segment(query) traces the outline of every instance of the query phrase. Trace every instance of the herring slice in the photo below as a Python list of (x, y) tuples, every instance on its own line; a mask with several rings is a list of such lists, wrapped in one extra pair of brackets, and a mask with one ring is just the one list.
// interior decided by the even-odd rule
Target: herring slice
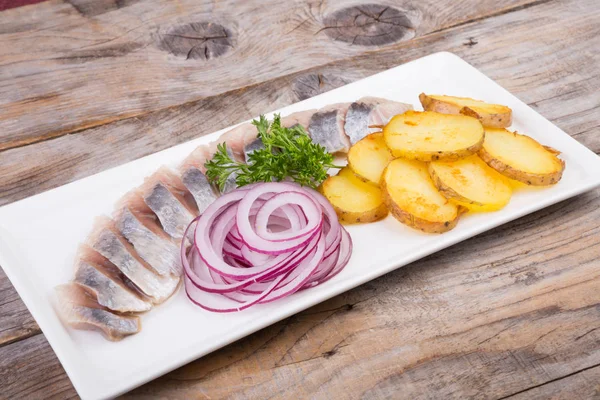
[(345, 120), (350, 103), (337, 103), (321, 109), (312, 115), (308, 128), (308, 132), (314, 142), (319, 144), (325, 148), (328, 152), (333, 153), (340, 152), (347, 153), (350, 147), (350, 140), (346, 135), (344, 130)]
[(345, 133), (349, 137), (351, 144), (354, 144), (368, 135), (368, 134), (382, 130), (373, 126), (383, 127), (389, 122), (392, 117), (413, 109), (412, 105), (375, 97), (363, 97), (350, 105), (344, 125)]
[(117, 229), (132, 245), (141, 258), (146, 262), (160, 275), (165, 276), (170, 275), (177, 276), (181, 275), (181, 265), (179, 243), (164, 232), (157, 217), (135, 190), (125, 195), (120, 201), (113, 216)]
[(311, 119), (314, 114), (319, 111), (315, 109), (310, 109), (312, 110), (308, 110), (296, 112), (289, 115), (281, 118), (281, 125), (284, 127), (290, 128), (297, 125), (301, 125), (307, 130), (310, 123)]
[(228, 150), (231, 151), (230, 155), (236, 160), (242, 162), (245, 160), (245, 148), (247, 144), (254, 141), (257, 137), (257, 128), (251, 123), (244, 123), (224, 133), (215, 141), (208, 146), (212, 149), (211, 156), (216, 152), (216, 145), (221, 143), (226, 142)]
[(82, 245), (79, 250), (76, 260), (76, 268), (74, 282), (84, 287), (90, 292), (94, 294), (99, 304), (111, 310), (121, 312), (142, 312), (147, 311), (153, 306), (150, 302), (142, 298), (138, 289), (121, 272), (118, 268), (107, 259), (86, 245)]
[(100, 331), (108, 340), (115, 341), (121, 340), (125, 337), (136, 333), (141, 330), (141, 323), (139, 317), (135, 316), (126, 316), (113, 313), (104, 307), (97, 303), (96, 299), (81, 286), (75, 283), (70, 283), (57, 286), (55, 290), (58, 300), (57, 304), (60, 317), (67, 324), (77, 329), (84, 329)]
[(214, 187), (208, 180), (204, 173), (199, 169), (195, 167), (190, 167), (182, 173), (182, 182), (190, 192), (192, 195), (199, 213), (202, 214), (210, 204), (215, 201), (218, 196), (217, 190)]
[(139, 192), (148, 206), (156, 215), (159, 219), (164, 231), (170, 236), (177, 240), (181, 240), (187, 226), (199, 213), (191, 194), (185, 187), (178, 176), (166, 167), (162, 167), (147, 179), (139, 189)]
[(151, 298), (153, 303), (160, 303), (164, 301), (173, 294), (179, 283), (179, 277), (167, 276), (162, 276), (155, 272), (152, 267), (141, 258), (134, 248), (119, 232), (113, 221), (106, 217), (98, 217), (95, 223), (94, 229), (87, 239), (87, 244), (111, 262), (146, 295)]

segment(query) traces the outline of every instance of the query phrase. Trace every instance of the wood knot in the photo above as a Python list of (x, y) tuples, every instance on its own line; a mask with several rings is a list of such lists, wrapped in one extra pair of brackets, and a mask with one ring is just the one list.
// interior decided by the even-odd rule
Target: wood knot
[(349, 81), (340, 77), (336, 76), (315, 73), (313, 74), (308, 74), (298, 77), (293, 84), (293, 91), (299, 100), (304, 100), (313, 97), (317, 95), (345, 85), (349, 83)]
[(186, 60), (193, 59), (207, 60), (221, 56), (233, 47), (233, 39), (231, 31), (220, 24), (209, 22), (198, 22), (175, 27), (160, 36), (159, 47), (163, 50), (169, 52), (178, 57), (185, 57)]
[(413, 38), (415, 34), (415, 28), (412, 22), (405, 12), (395, 8), (378, 4), (368, 4), (344, 8), (334, 12), (324, 18), (324, 26), (321, 30), (334, 40), (338, 40), (361, 46), (379, 46)]
[(337, 351), (336, 349), (332, 349), (332, 350), (322, 353), (322, 357), (326, 358), (326, 359), (331, 357), (337, 353)]
[(463, 45), (465, 46), (472, 47), (478, 44), (478, 41), (473, 37), (469, 37), (467, 42), (464, 42)]

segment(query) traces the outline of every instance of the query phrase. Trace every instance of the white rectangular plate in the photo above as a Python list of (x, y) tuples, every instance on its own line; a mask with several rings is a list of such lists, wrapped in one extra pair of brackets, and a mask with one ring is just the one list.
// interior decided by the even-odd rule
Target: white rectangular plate
[(517, 218), (591, 189), (600, 185), (600, 158), (477, 70), (453, 54), (437, 53), (279, 110), (282, 116), (297, 111), (322, 107), (332, 103), (353, 101), (363, 96), (378, 96), (412, 104), (419, 110), (418, 95), (422, 92), (471, 97), (512, 107), (515, 121), (511, 127), (561, 151), (567, 166), (562, 180), (554, 187), (522, 190), (516, 193), (507, 208), (494, 213), (466, 215), (454, 230), (441, 235), (424, 234), (404, 226), (390, 216), (380, 222), (347, 227), (355, 245), (350, 263), (338, 276), (322, 285), (270, 304), (257, 306), (237, 314), (214, 314), (193, 306), (185, 297), (182, 290), (165, 304), (144, 315), (142, 332), (117, 343), (108, 342), (96, 333), (67, 329), (62, 325), (53, 309), (53, 286), (71, 280), (73, 258), (78, 245), (90, 230), (94, 216), (110, 213), (116, 200), (163, 164), (175, 165), (197, 146), (216, 139), (223, 131), (206, 136), (61, 187), (0, 208), (0, 263), (47, 338), (81, 397), (89, 400), (116, 396), (245, 336), (307, 308), (425, 256)]

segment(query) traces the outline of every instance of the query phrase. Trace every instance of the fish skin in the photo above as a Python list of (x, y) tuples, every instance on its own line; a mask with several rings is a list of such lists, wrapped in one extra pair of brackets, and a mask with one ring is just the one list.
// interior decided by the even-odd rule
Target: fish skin
[(164, 230), (168, 235), (177, 240), (181, 240), (188, 224), (199, 214), (192, 196), (178, 177), (166, 167), (162, 167), (147, 179), (144, 184), (140, 187), (139, 192), (148, 206), (157, 216)]
[[(237, 172), (233, 172), (228, 176), (222, 189), (220, 189), (221, 194), (225, 194), (230, 192), (237, 188), (237, 183), (236, 181), (238, 173)], [(227, 154), (233, 159), (234, 155), (232, 151), (228, 148), (227, 150)]]
[(381, 130), (377, 128), (369, 128), (369, 126), (378, 125), (386, 125), (393, 116), (413, 109), (412, 105), (375, 97), (363, 97), (350, 105), (346, 118), (344, 126), (345, 133), (349, 138), (351, 144), (354, 144), (369, 134)]
[(217, 188), (209, 182), (206, 176), (206, 169), (205, 164), (208, 159), (212, 158), (212, 154), (208, 145), (201, 145), (196, 148), (184, 161), (178, 169), (182, 177), (182, 182), (193, 197), (197, 207), (199, 214), (203, 213), (208, 206), (219, 196), (219, 192)]
[(124, 238), (120, 234), (112, 221), (106, 217), (99, 217), (96, 221), (95, 228), (87, 240), (87, 244), (116, 266), (127, 278), (147, 296), (150, 297), (153, 303), (160, 303), (164, 301), (173, 294), (179, 283), (179, 278), (171, 276), (161, 276), (155, 273), (151, 267), (145, 262), (141, 258), (130, 243)]
[(216, 149), (212, 150), (208, 145), (200, 145), (193, 150), (183, 161), (179, 168), (179, 171), (182, 175), (189, 167), (194, 167), (200, 170), (204, 174), (206, 174), (206, 169), (205, 164), (207, 160), (211, 159)]
[[(228, 176), (222, 189), (220, 187), (218, 190), (219, 194), (225, 194), (237, 188), (236, 178), (238, 174), (234, 171)], [(222, 143), (221, 141), (217, 142), (213, 142), (209, 147), (209, 151), (210, 157), (211, 160), (216, 152), (216, 147), (218, 143)], [(238, 161), (235, 155), (231, 149), (227, 146), (226, 151), (227, 149), (227, 154), (232, 160)]]
[(157, 234), (147, 227), (139, 216), (136, 215), (134, 211), (127, 207), (122, 209), (115, 218), (115, 224), (121, 233), (133, 246), (142, 259), (148, 263), (158, 274), (163, 276), (172, 275), (177, 276), (181, 275), (181, 262), (179, 252), (179, 246), (169, 238), (162, 235)]
[(352, 144), (356, 143), (370, 132), (368, 125), (369, 118), (372, 108), (370, 105), (360, 102), (351, 103), (346, 119), (344, 128)]
[(56, 286), (55, 291), (58, 300), (57, 305), (59, 315), (66, 324), (78, 329), (85, 329), (98, 331), (103, 334), (106, 339), (113, 341), (117, 341), (122, 339), (127, 336), (137, 333), (141, 330), (141, 323), (138, 316), (129, 316), (119, 315), (112, 312), (98, 304), (94, 298), (80, 286), (74, 282)]
[(216, 145), (221, 143), (226, 142), (229, 155), (235, 160), (243, 163), (245, 159), (245, 146), (250, 142), (257, 138), (257, 128), (251, 123), (243, 123), (222, 134), (218, 139), (209, 145), (212, 151), (211, 154), (216, 153)]
[[(217, 151), (217, 147), (219, 144), (226, 143), (227, 154), (233, 161), (244, 163), (245, 159), (244, 148), (247, 140), (252, 140), (252, 136), (256, 137), (256, 127), (250, 123), (244, 123), (224, 133), (215, 141), (211, 142), (208, 146), (209, 159), (213, 158)], [(232, 172), (225, 181), (223, 188), (219, 188), (220, 194), (226, 194), (237, 188), (237, 172)]]
[[(358, 101), (372, 105), (373, 111), (368, 122), (368, 125), (375, 125), (384, 126), (396, 115), (402, 114), (413, 109), (412, 105), (408, 104), (375, 97), (363, 97)], [(370, 133), (381, 130), (377, 128), (369, 128), (371, 129)]]
[(182, 178), (183, 183), (192, 195), (195, 201), (199, 213), (202, 214), (210, 204), (217, 199), (218, 195), (213, 185), (210, 184), (207, 177), (198, 168), (191, 166), (183, 173)]
[(181, 265), (179, 251), (179, 243), (167, 234), (163, 229), (158, 218), (137, 190), (132, 190), (121, 198), (117, 204), (113, 216), (116, 228), (133, 246), (142, 259), (152, 267), (156, 273), (165, 276), (171, 274), (177, 276), (181, 275)]
[(250, 155), (256, 151), (264, 148), (264, 146), (261, 139), (260, 138), (256, 138), (256, 139), (245, 146), (244, 150), (245, 158), (245, 162), (250, 165)]
[(315, 109), (311, 109), (309, 110), (301, 111), (293, 113), (285, 117), (281, 117), (281, 125), (285, 127), (290, 128), (296, 125), (300, 125), (307, 130), (312, 116), (319, 110)]
[(308, 132), (314, 142), (324, 147), (328, 152), (333, 153), (342, 152), (346, 153), (350, 147), (350, 142), (344, 131), (344, 124), (346, 116), (350, 103), (339, 103), (323, 108), (312, 115), (308, 128)]
[(142, 312), (147, 311), (152, 308), (152, 304), (138, 296), (133, 290), (129, 289), (120, 276), (118, 269), (106, 259), (92, 249), (86, 246), (82, 246), (77, 257), (75, 277), (74, 282), (84, 287), (89, 291), (94, 293), (99, 304), (111, 310), (121, 312)]

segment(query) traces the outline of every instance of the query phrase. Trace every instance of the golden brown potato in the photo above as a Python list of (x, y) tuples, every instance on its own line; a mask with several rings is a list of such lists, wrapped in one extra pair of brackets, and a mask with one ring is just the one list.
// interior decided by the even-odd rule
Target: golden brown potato
[(389, 162), (395, 159), (387, 147), (384, 140), (383, 133), (379, 132), (368, 135), (359, 141), (351, 147), (348, 153), (348, 165), (358, 177), (368, 182), (379, 185), (383, 171)]
[(477, 119), (461, 115), (451, 115), (428, 111), (422, 112), (408, 111), (403, 114), (395, 116), (384, 128), (383, 133), (386, 144), (394, 156), (422, 161), (455, 160), (477, 153), (483, 144), (484, 138), (484, 128)]
[(512, 110), (508, 107), (502, 105), (485, 103), (485, 102), (469, 98), (440, 95), (427, 95), (422, 92), (419, 97), (421, 104), (426, 111), (433, 111), (446, 114), (461, 114), (477, 118), (486, 127), (490, 127), (501, 128), (510, 126), (512, 122)]
[(341, 170), (337, 175), (327, 178), (320, 187), (321, 192), (333, 206), (341, 222), (352, 223), (359, 223), (372, 222), (384, 218), (388, 212), (383, 200), (381, 190), (377, 187), (371, 184), (365, 182), (358, 178), (350, 169), (346, 167)]
[(511, 199), (512, 190), (509, 179), (492, 169), (475, 154), (460, 160), (447, 162), (437, 161), (429, 164), (429, 172), (437, 188), (443, 196), (473, 211), (490, 211), (502, 209)]
[(561, 179), (565, 166), (565, 162), (556, 156), (561, 152), (546, 146), (542, 145), (530, 137), (502, 129), (487, 128), (484, 145), (479, 152), (481, 159), (494, 169), (505, 176), (529, 185), (538, 186), (543, 186), (555, 184)]
[(385, 203), (394, 217), (404, 224), (428, 233), (442, 233), (453, 229), (457, 223), (461, 214), (465, 211), (464, 207), (451, 203), (438, 191), (429, 175), (427, 164), (419, 161), (400, 159), (396, 159), (388, 164), (382, 176), (381, 187)]

